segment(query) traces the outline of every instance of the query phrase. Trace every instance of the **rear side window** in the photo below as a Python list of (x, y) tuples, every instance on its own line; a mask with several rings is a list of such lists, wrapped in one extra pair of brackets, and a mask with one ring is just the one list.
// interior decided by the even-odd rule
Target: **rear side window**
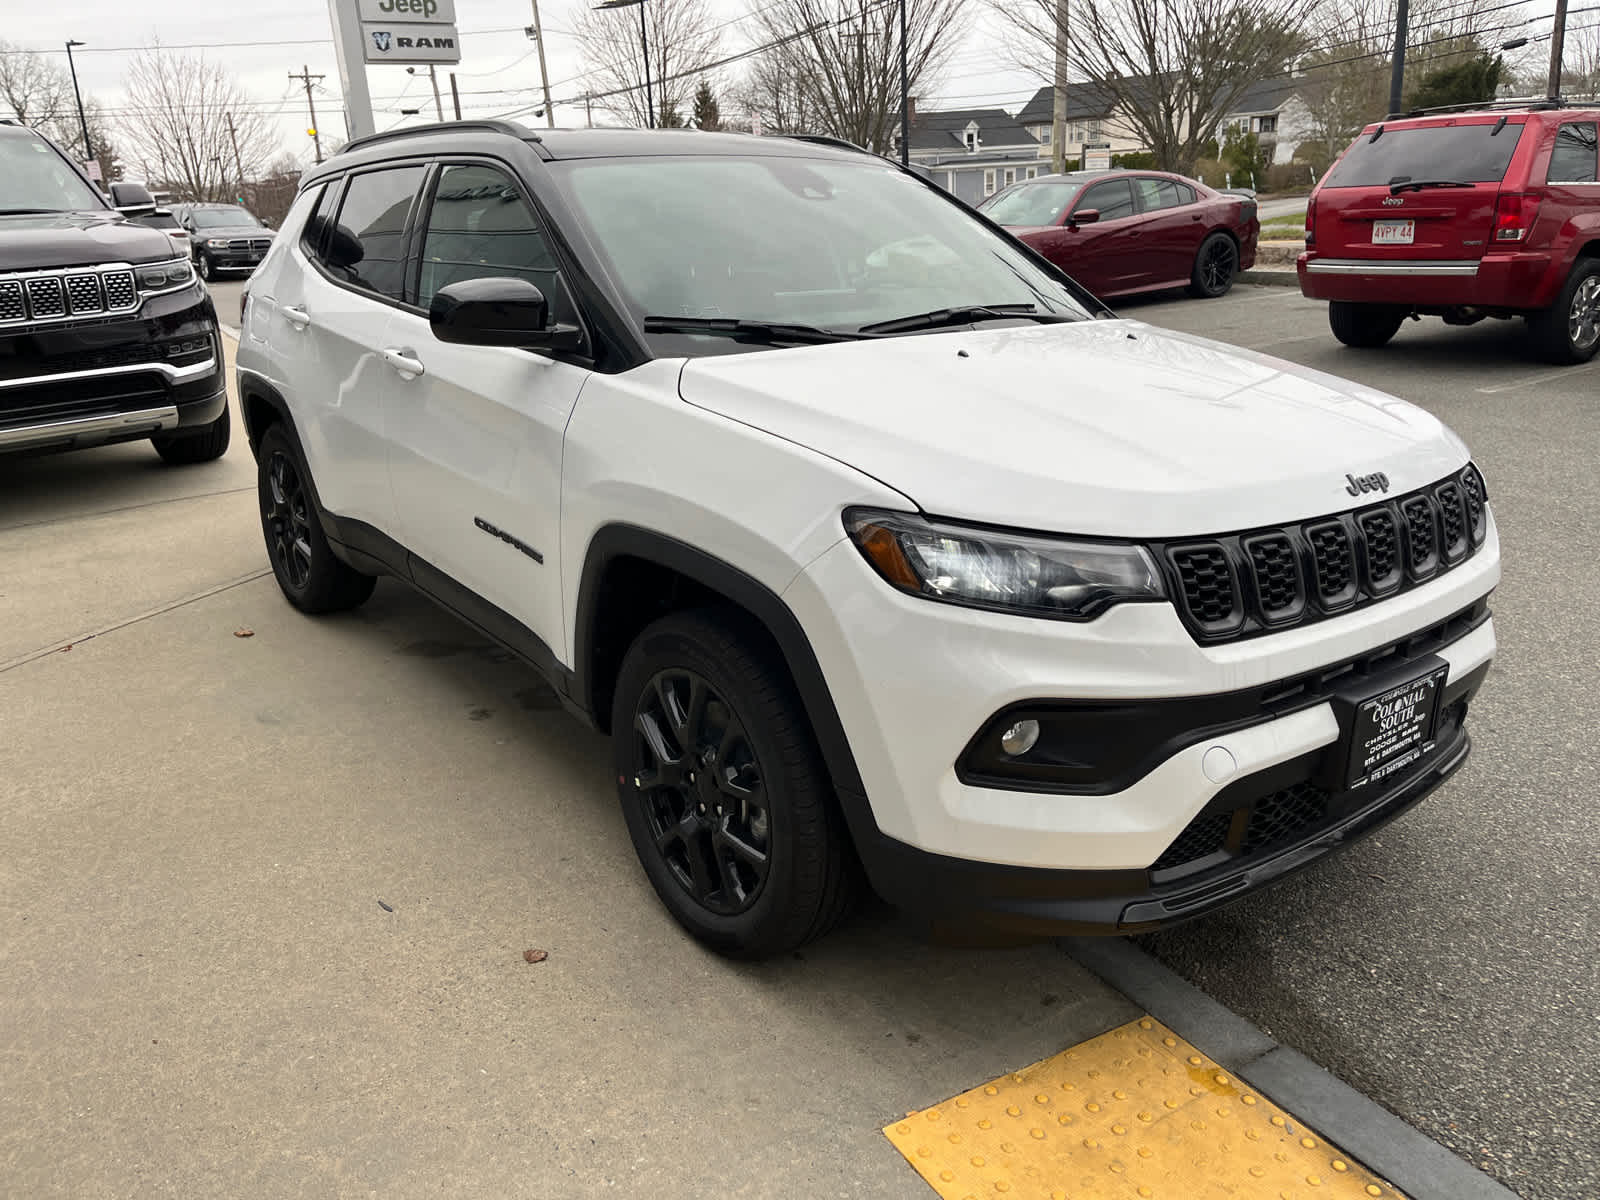
[(407, 220), (425, 172), (420, 165), (367, 172), (352, 177), (323, 251), (323, 261), (335, 274), (354, 286), (393, 300), (403, 299)]
[(328, 215), (333, 197), (337, 190), (336, 184), (318, 185), (312, 198), (313, 207), (301, 232), (300, 245), (306, 255), (315, 260), (319, 259), (328, 221)]
[(1196, 197), (1192, 189), (1175, 181), (1145, 177), (1135, 179), (1135, 185), (1139, 192), (1143, 208), (1148, 211), (1177, 207), (1193, 203)]
[(1568, 122), (1560, 126), (1547, 175), (1547, 183), (1591, 183), (1597, 181), (1597, 125), (1592, 122)]
[(1080, 200), (1075, 206), (1075, 211), (1098, 210), (1101, 221), (1108, 221), (1131, 216), (1134, 210), (1133, 194), (1127, 179), (1118, 179), (1094, 184), (1085, 190)]
[(1465, 183), (1498, 182), (1503, 178), (1525, 126), (1509, 123), (1495, 133), (1495, 123), (1454, 126), (1433, 126), (1383, 132), (1374, 142), (1372, 134), (1362, 134), (1323, 183), (1325, 188), (1385, 187), (1395, 183), (1426, 180), (1448, 180)]

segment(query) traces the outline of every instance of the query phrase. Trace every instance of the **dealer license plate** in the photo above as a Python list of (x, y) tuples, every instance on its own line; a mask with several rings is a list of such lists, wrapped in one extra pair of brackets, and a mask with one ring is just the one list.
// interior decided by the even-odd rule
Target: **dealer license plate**
[(1396, 244), (1413, 244), (1415, 225), (1414, 220), (1378, 220), (1373, 223), (1372, 240), (1373, 245)]
[(1359, 703), (1355, 711), (1348, 776), (1350, 788), (1381, 781), (1415, 763), (1434, 748), (1435, 729), (1440, 696), (1449, 669), (1444, 666)]

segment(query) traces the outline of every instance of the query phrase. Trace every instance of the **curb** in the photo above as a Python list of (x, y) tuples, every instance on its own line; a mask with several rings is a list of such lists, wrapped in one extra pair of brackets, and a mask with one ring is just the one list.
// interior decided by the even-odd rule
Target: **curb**
[(1517, 1195), (1299, 1053), (1278, 1044), (1273, 1038), (1122, 938), (1060, 938), (1057, 943), (1064, 952), (1213, 1059), (1294, 1114), (1414, 1200), (1518, 1200)]
[(1298, 288), (1298, 275), (1294, 269), (1253, 268), (1240, 272), (1236, 277), (1236, 282), (1260, 285)]

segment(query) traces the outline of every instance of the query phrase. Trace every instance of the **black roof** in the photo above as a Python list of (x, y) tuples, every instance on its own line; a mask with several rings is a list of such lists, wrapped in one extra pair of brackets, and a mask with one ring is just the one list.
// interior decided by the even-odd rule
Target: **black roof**
[(1261, 81), (1251, 85), (1233, 104), (1228, 111), (1237, 113), (1274, 112), (1283, 106), (1298, 90), (1300, 82), (1292, 78), (1280, 78)]
[[(1115, 107), (1115, 97), (1102, 83), (1095, 81), (1069, 82), (1067, 89), (1067, 120), (1081, 120), (1109, 115)], [(1050, 124), (1053, 120), (1054, 88), (1047, 86), (1039, 89), (1034, 96), (1016, 116), (1017, 122), (1024, 125)]]
[(916, 112), (911, 125), (910, 142), (913, 150), (965, 151), (964, 133), (969, 124), (978, 125), (980, 143), (990, 146), (1030, 146), (1038, 144), (1033, 135), (1008, 113), (998, 108), (970, 108), (951, 110)]

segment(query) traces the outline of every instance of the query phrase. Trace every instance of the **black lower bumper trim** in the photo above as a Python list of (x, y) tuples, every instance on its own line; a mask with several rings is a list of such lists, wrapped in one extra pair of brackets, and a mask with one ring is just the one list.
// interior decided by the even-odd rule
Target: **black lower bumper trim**
[(1193, 918), (1285, 877), (1369, 833), (1413, 807), (1461, 767), (1471, 748), (1466, 730), (1457, 725), (1453, 736), (1393, 787), (1296, 840), (1259, 855), (1232, 861), (1222, 869), (1167, 884), (1153, 884), (1149, 870), (1064, 870), (1010, 866), (959, 859), (922, 851), (880, 833), (864, 840), (856, 830), (858, 850), (875, 889), (889, 902), (947, 929), (977, 929), (1038, 936), (1128, 934), (1142, 933)]

